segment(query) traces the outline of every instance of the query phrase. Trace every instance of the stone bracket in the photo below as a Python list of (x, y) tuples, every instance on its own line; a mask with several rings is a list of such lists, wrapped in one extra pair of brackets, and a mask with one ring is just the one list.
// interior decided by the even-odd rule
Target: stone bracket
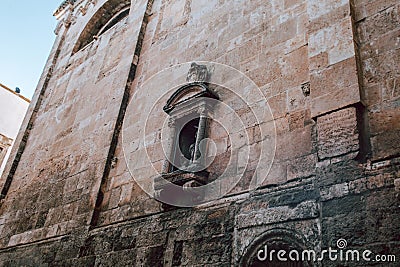
[[(154, 188), (155, 194), (159, 199), (176, 203), (180, 203), (197, 202), (201, 201), (204, 197), (204, 195), (193, 189), (207, 184), (209, 173), (205, 171), (194, 173), (187, 172), (181, 171), (177, 171), (172, 173), (164, 174), (155, 178), (154, 183)], [(171, 205), (164, 205), (164, 208), (169, 206)]]

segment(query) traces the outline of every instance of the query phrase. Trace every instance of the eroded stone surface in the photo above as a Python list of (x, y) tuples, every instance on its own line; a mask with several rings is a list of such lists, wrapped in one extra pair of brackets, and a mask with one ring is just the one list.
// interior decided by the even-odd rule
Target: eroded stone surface
[(321, 160), (353, 152), (357, 152), (359, 149), (359, 136), (357, 126), (357, 121), (356, 108), (347, 108), (318, 118), (317, 128), (318, 136), (318, 155)]

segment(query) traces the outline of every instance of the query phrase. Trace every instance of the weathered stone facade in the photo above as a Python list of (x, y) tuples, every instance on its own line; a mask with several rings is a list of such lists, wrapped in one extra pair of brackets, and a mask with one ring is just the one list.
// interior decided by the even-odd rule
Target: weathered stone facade
[[(320, 250), (335, 246), (338, 239), (346, 239), (348, 249), (369, 250), (376, 254), (397, 256), (397, 263), (385, 263), (380, 266), (397, 266), (400, 259), (400, 100), (400, 3), (395, 0), (273, 0), (269, 1), (181, 0), (123, 0), (65, 1), (55, 14), (60, 21), (56, 30), (57, 38), (24, 123), (1, 181), (2, 199), (0, 214), (0, 266), (251, 266), (259, 249), (268, 244), (275, 248)], [(172, 94), (166, 93), (172, 86), (190, 81), (193, 77), (183, 63), (206, 64), (210, 72), (209, 85), (220, 101), (228, 106), (244, 123), (245, 128), (227, 131), (216, 120), (208, 123), (208, 138), (212, 139), (218, 153), (207, 170), (209, 179), (216, 180), (232, 160), (234, 168), (228, 176), (244, 173), (237, 185), (220, 199), (189, 208), (167, 207), (143, 190), (153, 187), (154, 173), (163, 173), (166, 157), (161, 146), (161, 128), (168, 115), (162, 109)], [(251, 85), (246, 88), (244, 80), (219, 70), (217, 63), (239, 70), (253, 81), (264, 100), (256, 98)], [(377, 262), (337, 262), (326, 260), (303, 266), (377, 266)], [(221, 121), (236, 126), (235, 118), (229, 112), (221, 112)], [(213, 190), (221, 192), (230, 185), (230, 179), (215, 184)], [(181, 65), (165, 79), (158, 72)], [(255, 121), (251, 112), (271, 108)], [(124, 133), (129, 133), (129, 150), (125, 147)], [(260, 149), (264, 143), (269, 144), (265, 157)], [(154, 106), (152, 117), (142, 111)], [(244, 97), (238, 102), (236, 93)]]

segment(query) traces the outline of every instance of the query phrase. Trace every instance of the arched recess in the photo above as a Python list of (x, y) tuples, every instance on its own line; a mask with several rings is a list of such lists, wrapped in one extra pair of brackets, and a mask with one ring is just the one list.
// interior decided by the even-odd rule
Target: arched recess
[[(253, 240), (253, 241), (246, 249), (243, 256), (241, 257), (239, 262), (239, 266), (246, 267), (259, 267), (263, 266), (286, 267), (306, 267), (313, 266), (310, 262), (306, 262), (298, 261), (299, 262), (288, 261), (286, 262), (278, 261), (276, 254), (279, 250), (283, 250), (288, 253), (293, 250), (297, 251), (301, 254), (303, 250), (312, 249), (306, 247), (306, 243), (302, 235), (293, 230), (280, 228), (278, 229), (273, 229), (266, 232), (261, 235)], [(265, 249), (266, 244), (269, 252), (275, 249), (275, 255), (272, 262), (268, 260), (264, 261), (258, 260), (257, 253), (261, 250)]]
[(78, 39), (78, 40), (73, 49), (73, 54), (77, 52), (86, 46), (96, 38), (105, 32), (124, 18), (128, 16), (129, 14), (131, 4), (131, 0), (109, 0), (95, 13), (85, 27)]

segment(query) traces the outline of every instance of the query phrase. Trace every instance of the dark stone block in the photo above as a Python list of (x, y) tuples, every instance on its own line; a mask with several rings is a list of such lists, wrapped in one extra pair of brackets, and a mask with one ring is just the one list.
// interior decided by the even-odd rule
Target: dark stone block
[(93, 255), (95, 255), (94, 241), (94, 237), (92, 236), (91, 236), (87, 238), (84, 243), (82, 247), (81, 245), (79, 252), (79, 258)]
[(32, 218), (30, 217), (26, 217), (19, 219), (17, 226), (16, 232), (18, 233), (22, 233), (33, 229), (33, 225)]
[(181, 264), (182, 259), (182, 255), (184, 243), (183, 241), (175, 241), (174, 244), (173, 258), (172, 262), (172, 266), (180, 266)]
[(322, 187), (335, 184), (338, 184), (358, 179), (364, 176), (363, 169), (354, 161), (345, 161), (341, 162), (318, 168), (317, 167), (317, 172), (318, 184)]
[(46, 211), (43, 211), (39, 213), (35, 228), (37, 229), (40, 228), (44, 227), (46, 220), (48, 212), (48, 210), (44, 210)]
[(272, 198), (269, 202), (269, 206), (272, 207), (285, 206), (296, 207), (298, 204), (308, 200), (314, 200), (319, 198), (319, 191), (315, 189), (311, 188), (305, 188), (303, 189), (283, 192), (283, 193), (277, 196)]
[(96, 261), (95, 266), (98, 267), (106, 267), (127, 266), (136, 266), (135, 264), (136, 254), (136, 250), (123, 250), (125, 251), (113, 252), (96, 256)]
[(72, 261), (73, 265), (70, 266), (93, 267), (95, 266), (96, 256), (90, 256), (88, 257), (80, 258)]
[(324, 218), (327, 217), (333, 217), (338, 215), (345, 214), (351, 215), (352, 213), (356, 213), (365, 212), (365, 198), (362, 196), (348, 196), (343, 198), (330, 200), (322, 203), (322, 215)]
[(115, 251), (128, 250), (132, 249), (136, 247), (136, 238), (131, 236), (124, 237), (120, 236), (116, 238), (113, 245), (113, 250)]
[(162, 246), (150, 247), (149, 246), (146, 257), (145, 264), (144, 266), (149, 266), (160, 267), (164, 266), (164, 262), (163, 258), (164, 258), (165, 247), (164, 245), (160, 245)]

